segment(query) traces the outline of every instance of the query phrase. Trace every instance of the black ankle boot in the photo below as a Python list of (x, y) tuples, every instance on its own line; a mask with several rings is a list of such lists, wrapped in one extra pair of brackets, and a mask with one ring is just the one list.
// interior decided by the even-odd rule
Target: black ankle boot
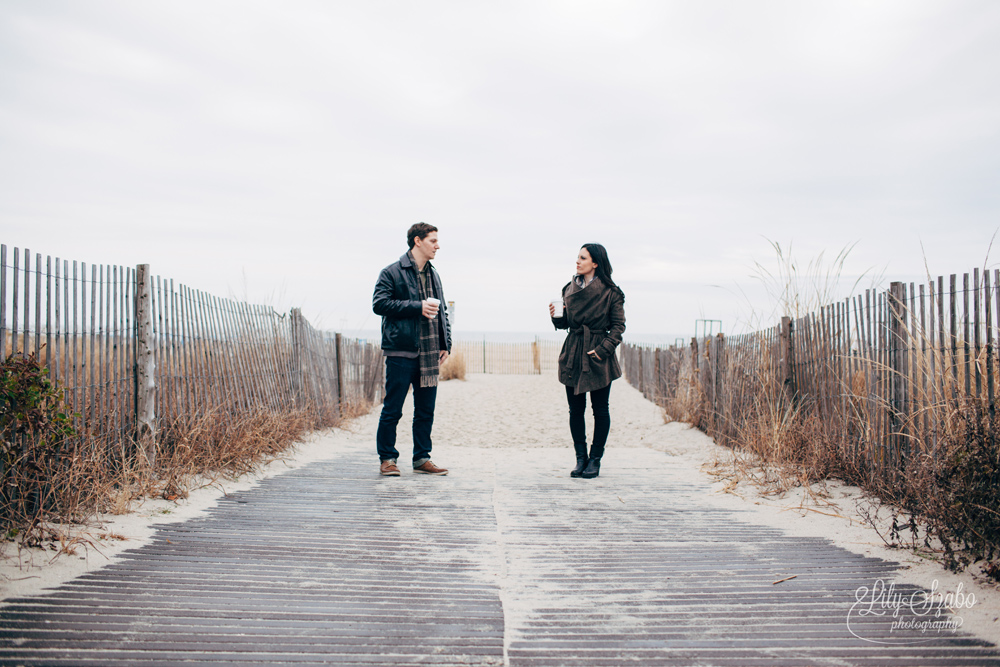
[(577, 465), (570, 473), (570, 477), (580, 477), (588, 463), (587, 449), (586, 445), (574, 445), (576, 452)]
[(597, 477), (600, 473), (601, 457), (591, 457), (585, 469), (580, 475), (583, 478), (589, 479)]

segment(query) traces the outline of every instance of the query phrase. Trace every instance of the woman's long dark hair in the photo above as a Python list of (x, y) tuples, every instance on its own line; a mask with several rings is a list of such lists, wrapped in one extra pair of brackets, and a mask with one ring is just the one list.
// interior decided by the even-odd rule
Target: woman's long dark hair
[(602, 245), (597, 243), (585, 243), (582, 247), (588, 250), (592, 261), (596, 264), (595, 275), (606, 285), (619, 292), (624, 302), (624, 294), (620, 287), (612, 280), (612, 274), (613, 270), (609, 260), (606, 248)]

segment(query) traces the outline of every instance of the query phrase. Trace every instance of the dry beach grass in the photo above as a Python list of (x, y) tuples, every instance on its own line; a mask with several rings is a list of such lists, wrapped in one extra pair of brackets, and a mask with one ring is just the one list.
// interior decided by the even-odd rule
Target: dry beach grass
[[(1000, 630), (1000, 595), (995, 587), (967, 573), (958, 575), (943, 571), (938, 564), (904, 550), (889, 549), (858, 512), (859, 489), (837, 483), (788, 485), (782, 492), (764, 494), (748, 480), (710, 474), (751, 462), (735, 460), (734, 450), (719, 446), (701, 432), (683, 423), (664, 423), (661, 410), (624, 382), (616, 382), (611, 393), (612, 430), (604, 466), (612, 472), (650, 449), (662, 454), (661, 464), (690, 478), (707, 476), (714, 481), (707, 500), (722, 507), (750, 509), (755, 520), (795, 535), (827, 538), (853, 552), (901, 562), (898, 579), (930, 588), (934, 580), (952, 590), (960, 584), (977, 595), (977, 605), (966, 612), (964, 629), (994, 640)], [(434, 461), (452, 469), (451, 477), (461, 477), (463, 468), (515, 465), (529, 454), (553, 461), (554, 473), (561, 475), (560, 461), (568, 474), (573, 457), (569, 442), (564, 389), (549, 373), (537, 376), (468, 375), (465, 382), (446, 382), (440, 386), (435, 431)], [(354, 448), (362, 456), (371, 455), (373, 479), (377, 465), (373, 443), (378, 414), (377, 410), (338, 427), (314, 434), (296, 447), (287, 460), (278, 460), (230, 482), (220, 479), (169, 502), (161, 497), (134, 502), (131, 515), (103, 515), (100, 523), (81, 536), (89, 545), (76, 544), (77, 553), (52, 560), (53, 551), (27, 550), (3, 564), (3, 597), (29, 594), (114, 560), (116, 554), (149, 538), (158, 523), (197, 515), (224, 494), (254, 485), (255, 480), (332, 456), (336, 452)], [(406, 449), (406, 438), (401, 436), (402, 452)], [(438, 480), (450, 484), (450, 477)]]
[(66, 552), (66, 544), (78, 544), (80, 529), (102, 514), (124, 514), (144, 498), (159, 496), (168, 499), (184, 498), (191, 488), (252, 472), (276, 458), (312, 429), (337, 424), (336, 414), (300, 408), (278, 412), (262, 409), (235, 411), (207, 406), (160, 428), (155, 460), (151, 461), (132, 438), (123, 438), (114, 428), (78, 433), (61, 391), (55, 388), (33, 356), (11, 355), (0, 367), (3, 384), (3, 399), (0, 421), (4, 488), (0, 492), (0, 514), (3, 518), (4, 551), (45, 545)]

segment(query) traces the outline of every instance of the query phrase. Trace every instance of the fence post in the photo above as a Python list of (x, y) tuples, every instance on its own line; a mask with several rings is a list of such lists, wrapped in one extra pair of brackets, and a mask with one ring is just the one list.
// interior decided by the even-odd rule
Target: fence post
[[(6, 360), (8, 355), (7, 350), (7, 335), (6, 324), (7, 318), (6, 311), (7, 277), (7, 246), (4, 244), (0, 244), (0, 361)], [(12, 352), (17, 350), (15, 344)]]
[(378, 348), (371, 344), (365, 346), (365, 368), (364, 372), (365, 380), (365, 401), (373, 404), (378, 390), (380, 375), (384, 362), (382, 355), (377, 352)]
[(292, 308), (290, 312), (290, 320), (292, 355), (292, 370), (291, 377), (293, 397), (298, 407), (302, 407), (304, 403), (303, 352), (302, 340), (303, 336), (301, 317), (301, 308)]
[(890, 431), (889, 435), (890, 449), (897, 459), (894, 463), (900, 463), (903, 455), (902, 449), (904, 441), (901, 431), (905, 420), (903, 361), (904, 336), (906, 317), (902, 282), (892, 282), (888, 293), (889, 313), (889, 351), (890, 395)]
[(338, 398), (338, 417), (342, 415), (343, 404), (344, 400), (343, 398), (344, 386), (343, 377), (344, 373), (343, 358), (343, 354), (342, 333), (335, 333), (335, 340), (336, 365)]
[(689, 399), (693, 401), (697, 399), (700, 403), (700, 398), (698, 398), (697, 387), (699, 371), (698, 354), (698, 342), (697, 337), (692, 337), (690, 345), (691, 355), (691, 364), (690, 383), (688, 391)]
[(714, 409), (716, 422), (714, 427), (716, 432), (725, 434), (728, 421), (725, 411), (725, 387), (726, 365), (726, 340), (724, 335), (721, 331), (716, 337), (715, 343), (714, 368), (713, 378), (715, 385), (713, 392), (714, 396)]
[(790, 400), (794, 398), (796, 391), (794, 376), (794, 345), (793, 337), (794, 333), (792, 321), (789, 316), (783, 316), (780, 323), (779, 334), (779, 370), (782, 387), (786, 400)]
[(150, 269), (148, 264), (141, 264), (136, 267), (135, 306), (135, 361), (134, 372), (136, 440), (148, 463), (152, 467), (156, 463), (155, 361), (153, 354), (153, 322)]
[(660, 386), (661, 352), (660, 347), (654, 347), (654, 364), (653, 387), (652, 391), (654, 404), (661, 405), (663, 404)]

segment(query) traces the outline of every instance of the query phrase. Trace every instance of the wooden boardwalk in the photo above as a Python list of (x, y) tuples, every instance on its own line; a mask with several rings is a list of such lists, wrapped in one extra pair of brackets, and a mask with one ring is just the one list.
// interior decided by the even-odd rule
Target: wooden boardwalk
[(894, 564), (849, 553), (821, 539), (794, 538), (753, 523), (749, 515), (707, 503), (708, 485), (670, 468), (663, 454), (640, 447), (610, 453), (602, 477), (589, 481), (568, 478), (568, 451), (542, 448), (517, 451), (453, 448), (439, 462), (453, 468), (448, 477), (379, 478), (369, 447), (357, 444), (334, 457), (266, 480), (251, 490), (229, 496), (202, 517), (161, 527), (151, 543), (128, 552), (122, 560), (36, 597), (12, 601), (0, 609), (0, 664), (9, 665), (546, 665), (1000, 665), (1000, 650), (957, 632), (923, 634), (891, 630), (892, 617), (849, 617), (857, 588), (891, 576)]

